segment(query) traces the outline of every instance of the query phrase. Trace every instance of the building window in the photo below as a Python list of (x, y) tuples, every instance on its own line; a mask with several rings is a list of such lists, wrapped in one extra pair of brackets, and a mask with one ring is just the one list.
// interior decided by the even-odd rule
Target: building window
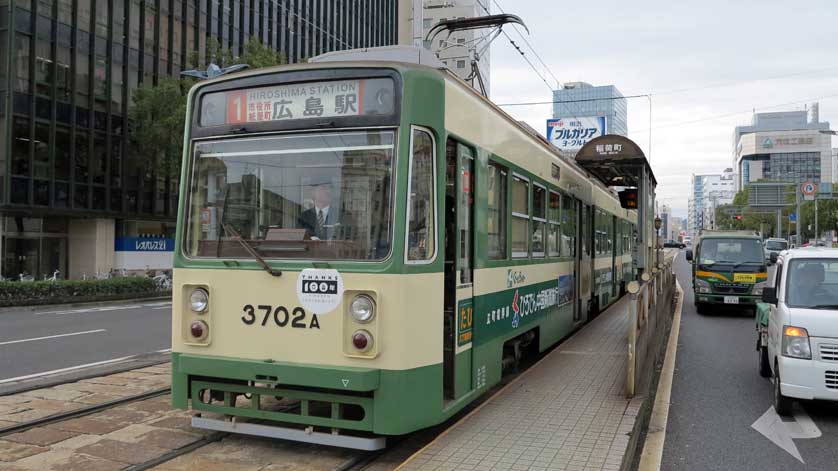
[(514, 175), (512, 182), (512, 254), (513, 258), (524, 258), (528, 256), (529, 252), (529, 203), (528, 199), (529, 185), (528, 181), (522, 177)]
[(458, 60), (457, 63), (457, 68), (461, 69), (465, 68), (465, 60)]
[(85, 133), (76, 133), (75, 145), (74, 166), (75, 181), (79, 183), (87, 183), (88, 179), (88, 170), (89, 148), (88, 135)]
[(70, 134), (68, 128), (57, 127), (55, 137), (55, 150), (54, 173), (55, 180), (61, 180), (65, 181), (69, 180), (71, 152)]
[(30, 120), (26, 118), (15, 117), (13, 121), (12, 148), (12, 162), (11, 171), (13, 175), (29, 176), (30, 170), (30, 145), (31, 141), (29, 132)]
[(30, 74), (29, 76), (30, 41), (29, 37), (21, 34), (15, 36), (16, 56), (15, 68), (16, 72), (15, 90), (24, 93), (30, 93)]
[(507, 219), (507, 169), (491, 162), (488, 167), (487, 197), (487, 219), (488, 253), (490, 259), (501, 260), (506, 259), (507, 249), (506, 245)]

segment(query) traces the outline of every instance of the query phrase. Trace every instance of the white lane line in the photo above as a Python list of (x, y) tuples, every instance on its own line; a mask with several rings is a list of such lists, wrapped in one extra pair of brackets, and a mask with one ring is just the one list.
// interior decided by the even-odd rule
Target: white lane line
[[(147, 308), (151, 308), (153, 309), (159, 306), (163, 306), (163, 304), (155, 303), (156, 304), (138, 305), (112, 306), (90, 308), (69, 310), (51, 311), (35, 313), (36, 316), (47, 315), (62, 315), (82, 313), (90, 313), (120, 310)], [(167, 307), (171, 305), (171, 303), (166, 303)]]
[(82, 335), (94, 333), (105, 332), (107, 329), (97, 329), (95, 330), (85, 331), (41, 337), (8, 341), (4, 342), (0, 342), (0, 346), (5, 345), (21, 343), (35, 341), (57, 338)]
[(160, 306), (162, 307), (156, 307), (150, 309), (155, 310), (171, 309), (171, 306)]
[[(0, 385), (20, 381), (46, 376), (50, 375), (63, 373), (113, 363), (134, 359), (143, 355), (142, 353), (141, 355), (134, 355), (117, 358), (65, 368), (48, 371), (22, 376), (0, 380)], [(148, 353), (166, 353), (171, 352), (171, 349), (161, 349)]]

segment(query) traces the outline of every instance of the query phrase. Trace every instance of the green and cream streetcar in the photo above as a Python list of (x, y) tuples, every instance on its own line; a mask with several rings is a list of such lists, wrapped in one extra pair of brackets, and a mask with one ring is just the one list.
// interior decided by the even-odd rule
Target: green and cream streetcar
[(498, 382), (504, 369), (514, 365), (525, 349), (545, 350), (618, 298), (625, 282), (633, 276), (630, 260), (636, 214), (621, 208), (617, 196), (451, 73), (435, 57), (411, 48), (387, 48), (376, 51), (332, 53), (306, 64), (260, 69), (202, 82), (190, 90), (173, 289), (173, 405), (195, 410), (194, 426), (365, 449), (382, 448), (385, 436), (403, 434), (442, 422)]

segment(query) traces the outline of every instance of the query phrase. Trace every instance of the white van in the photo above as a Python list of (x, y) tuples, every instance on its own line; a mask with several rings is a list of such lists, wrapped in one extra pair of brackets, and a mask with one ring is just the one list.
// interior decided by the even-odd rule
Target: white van
[(762, 300), (757, 309), (757, 344), (760, 374), (765, 377), (773, 376), (774, 409), (781, 415), (790, 414), (793, 399), (838, 401), (838, 249), (812, 247), (788, 250), (775, 257), (777, 263), (772, 287), (763, 289)]

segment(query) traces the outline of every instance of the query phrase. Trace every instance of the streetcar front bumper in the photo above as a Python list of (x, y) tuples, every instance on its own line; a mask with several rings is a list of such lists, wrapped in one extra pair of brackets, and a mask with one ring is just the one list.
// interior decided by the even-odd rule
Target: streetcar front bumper
[(696, 293), (695, 295), (698, 302), (710, 304), (742, 305), (750, 306), (754, 306), (759, 302), (761, 302), (761, 296), (736, 294), (712, 294)]
[(374, 426), (374, 391), (379, 388), (380, 370), (373, 368), (343, 367), (330, 367), (270, 361), (259, 361), (173, 353), (172, 367), (172, 402), (175, 407), (220, 414), (309, 426), (372, 431)]
[(442, 363), (402, 370), (310, 364), (235, 358), (174, 352), (172, 356), (172, 405), (177, 408), (217, 414), (305, 428), (313, 427), (321, 430), (341, 430), (384, 435), (400, 435), (437, 424), (457, 411), (442, 410)]

